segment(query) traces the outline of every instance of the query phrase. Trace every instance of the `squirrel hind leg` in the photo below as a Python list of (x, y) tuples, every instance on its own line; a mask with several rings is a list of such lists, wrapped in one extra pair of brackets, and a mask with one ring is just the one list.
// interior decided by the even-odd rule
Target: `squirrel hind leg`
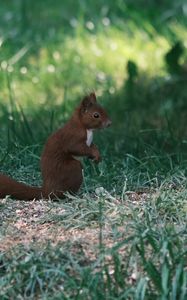
[(43, 193), (42, 193), (45, 198), (57, 199), (58, 198), (65, 198), (64, 193), (66, 192), (73, 193), (73, 194), (77, 193), (82, 183), (83, 179), (82, 171), (82, 167), (81, 163), (77, 160), (73, 159), (71, 159), (63, 165), (63, 169), (59, 173), (59, 169), (55, 177), (45, 179), (45, 181), (43, 187)]
[(81, 162), (79, 160), (73, 159), (66, 164), (67, 176), (64, 177), (64, 191), (67, 191), (71, 193), (77, 193), (83, 181), (82, 166)]

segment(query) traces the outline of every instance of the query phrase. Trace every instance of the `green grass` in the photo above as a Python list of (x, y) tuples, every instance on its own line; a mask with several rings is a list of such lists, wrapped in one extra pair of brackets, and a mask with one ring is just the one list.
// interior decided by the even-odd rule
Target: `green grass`
[[(186, 127), (187, 111), (186, 62), (187, 58), (186, 45), (186, 9), (184, 1), (111, 1), (48, 1), (15, 0), (2, 2), (0, 13), (0, 42), (1, 46), (0, 69), (0, 171), (28, 184), (41, 185), (41, 178), (39, 164), (42, 148), (49, 134), (64, 124), (83, 95), (94, 88), (99, 100), (107, 109), (113, 121), (111, 128), (95, 134), (94, 139), (100, 150), (103, 160), (98, 166), (89, 161), (84, 160), (84, 183), (78, 195), (74, 196), (67, 195), (66, 199), (60, 202), (43, 201), (29, 202), (12, 200), (8, 198), (0, 200), (0, 299), (138, 299), (185, 300), (187, 295), (187, 239), (186, 223), (187, 209), (187, 151)], [(185, 49), (180, 56), (176, 66), (167, 65), (165, 55), (179, 40)], [(174, 51), (174, 61), (178, 55)]]

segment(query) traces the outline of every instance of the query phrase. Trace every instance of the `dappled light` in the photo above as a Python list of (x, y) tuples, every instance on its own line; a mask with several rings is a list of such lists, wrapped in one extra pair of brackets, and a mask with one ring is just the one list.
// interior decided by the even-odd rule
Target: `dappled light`
[[(68, 98), (75, 99), (88, 89), (95, 88), (101, 96), (105, 91), (113, 93), (122, 86), (127, 77), (126, 70), (126, 65), (129, 59), (136, 63), (141, 72), (145, 73), (149, 76), (166, 76), (167, 72), (165, 67), (164, 56), (176, 38), (185, 41), (186, 31), (184, 24), (176, 22), (177, 15), (179, 8), (185, 12), (183, 5), (170, 8), (151, 20), (149, 12), (149, 5), (145, 10), (139, 8), (138, 12), (129, 0), (123, 4), (119, 1), (114, 5), (108, 5), (102, 0), (100, 13), (91, 15), (86, 9), (86, 1), (77, 1), (71, 16), (70, 11), (74, 5), (72, 1), (62, 5), (59, 1), (55, 1), (54, 7), (49, 9), (40, 2), (33, 5), (28, 1), (16, 1), (11, 5), (6, 6), (1, 19), (10, 26), (3, 28), (1, 40), (1, 50), (2, 54), (1, 67), (1, 76), (3, 88), (1, 92), (3, 96), (1, 101), (7, 101), (8, 94), (6, 78), (8, 75), (16, 100), (27, 109), (32, 104), (37, 106), (37, 103), (48, 104), (50, 98), (53, 105), (62, 103), (64, 99), (64, 89), (68, 88)], [(92, 12), (96, 12), (99, 5), (91, 4)], [(165, 18), (168, 23), (163, 23)], [(158, 7), (162, 12), (162, 6)], [(49, 80), (51, 84), (47, 85)]]
[(109, 115), (113, 125), (105, 130), (94, 131), (94, 138), (102, 158), (98, 165), (89, 159), (84, 159), (83, 185), (77, 194), (65, 193), (65, 199), (58, 201), (42, 200), (28, 202), (11, 199), (9, 195), (0, 200), (0, 241), (0, 299), (55, 299), (93, 299), (145, 299), (182, 300), (187, 298), (186, 285), (187, 280), (186, 261), (187, 164), (187, 6), (185, 0), (139, 0), (101, 0), (97, 1), (85, 0), (37, 0), (8, 0), (1, 3), (0, 18), (0, 173), (7, 174), (18, 181), (35, 186), (41, 186), (40, 160), (43, 147), (48, 137), (68, 120), (84, 96), (96, 94), (97, 98)]

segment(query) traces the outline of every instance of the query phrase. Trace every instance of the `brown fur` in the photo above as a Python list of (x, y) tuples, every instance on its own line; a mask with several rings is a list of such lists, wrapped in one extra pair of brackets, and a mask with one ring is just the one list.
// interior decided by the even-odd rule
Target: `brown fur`
[(57, 197), (62, 198), (65, 192), (77, 193), (82, 183), (82, 165), (80, 161), (74, 158), (74, 156), (85, 156), (92, 159), (96, 162), (100, 162), (100, 154), (96, 146), (92, 143), (89, 148), (86, 143), (87, 137), (87, 129), (96, 129), (108, 127), (111, 123), (104, 109), (97, 103), (95, 94), (91, 93), (90, 95), (85, 97), (75, 111), (72, 117), (67, 123), (48, 138), (41, 157), (41, 168), (43, 180), (43, 185), (41, 188), (37, 187), (32, 187), (16, 181), (5, 175), (0, 174), (0, 197), (4, 197), (9, 194), (13, 198), (26, 200), (46, 198), (53, 198)]

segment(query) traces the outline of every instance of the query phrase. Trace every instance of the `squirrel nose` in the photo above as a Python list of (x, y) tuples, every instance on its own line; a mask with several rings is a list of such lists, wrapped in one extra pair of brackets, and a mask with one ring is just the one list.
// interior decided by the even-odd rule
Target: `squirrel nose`
[(107, 127), (111, 126), (112, 122), (110, 119), (106, 121), (106, 127)]

